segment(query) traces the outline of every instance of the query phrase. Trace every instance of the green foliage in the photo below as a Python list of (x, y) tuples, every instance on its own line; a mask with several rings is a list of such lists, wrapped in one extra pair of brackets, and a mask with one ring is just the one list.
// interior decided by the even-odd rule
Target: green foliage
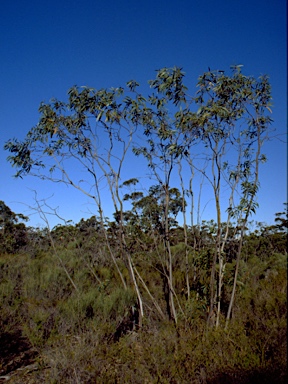
[[(38, 351), (42, 362), (35, 381), (72, 383), (76, 380), (83, 382), (134, 382), (201, 383), (204, 379), (212, 383), (230, 382), (245, 383), (255, 382), (284, 383), (286, 368), (286, 347), (287, 295), (286, 254), (268, 253), (264, 259), (262, 249), (256, 249), (256, 254), (242, 260), (239, 278), (239, 291), (228, 331), (206, 327), (209, 280), (209, 268), (211, 261), (209, 254), (209, 241), (200, 252), (189, 245), (189, 265), (195, 276), (195, 285), (191, 283), (191, 293), (189, 301), (185, 290), (185, 263), (181, 256), (185, 250), (185, 244), (179, 241), (171, 248), (175, 273), (175, 289), (183, 310), (176, 327), (169, 321), (160, 320), (149, 297), (145, 297), (145, 303), (150, 308), (141, 329), (137, 328), (137, 301), (133, 290), (120, 287), (112, 264), (105, 265), (105, 258), (99, 260), (92, 268), (102, 282), (96, 281), (88, 266), (79, 259), (81, 249), (64, 247), (61, 239), (55, 236), (55, 245), (60, 257), (79, 288), (78, 293), (74, 290), (61, 266), (55, 262), (55, 257), (49, 248), (36, 257), (28, 254), (16, 255), (1, 255), (0, 260), (0, 333), (11, 332), (17, 327), (21, 327), (23, 334)], [(165, 311), (162, 289), (163, 283), (156, 253), (154, 264), (152, 254), (150, 258), (139, 257), (136, 266), (142, 273), (154, 296)], [(223, 305), (229, 294), (235, 259), (227, 264)], [(83, 232), (77, 224), (73, 233), (76, 238), (83, 236)], [(252, 234), (245, 241), (254, 241)]]
[(17, 214), (12, 211), (3, 201), (0, 201), (0, 241), (2, 252), (13, 253), (18, 251), (28, 243), (28, 230), (24, 223), (18, 223), (19, 219), (25, 221), (29, 219), (22, 214)]
[[(248, 217), (257, 210), (256, 196), (259, 188), (259, 164), (267, 161), (261, 147), (269, 136), (271, 91), (267, 76), (257, 79), (242, 75), (241, 66), (235, 66), (229, 75), (222, 71), (208, 71), (198, 78), (196, 97), (189, 96), (181, 68), (164, 68), (157, 71), (155, 79), (148, 82), (152, 91), (147, 97), (139, 93), (139, 84), (131, 79), (124, 88), (99, 89), (71, 87), (67, 103), (56, 100), (39, 105), (39, 123), (29, 131), (22, 142), (14, 139), (7, 142), (4, 148), (10, 152), (8, 159), (16, 169), (16, 176), (34, 175), (54, 182), (62, 182), (81, 191), (96, 204), (97, 214), (74, 225), (68, 223), (44, 230), (28, 228), (17, 220), (27, 218), (12, 211), (0, 201), (0, 242), (3, 251), (0, 257), (0, 332), (11, 331), (8, 318), (13, 317), (13, 322), (37, 349), (47, 369), (38, 373), (37, 382), (86, 383), (96, 382), (171, 383), (266, 382), (284, 382), (286, 362), (286, 300), (287, 212), (278, 212), (273, 226), (259, 225), (253, 232), (247, 233)], [(208, 221), (179, 225), (177, 220), (180, 213), (186, 218), (187, 197), (194, 201), (193, 179), (196, 174), (211, 190), (217, 216)], [(154, 180), (147, 193), (139, 189), (139, 179), (134, 177), (124, 181), (122, 171), (126, 154), (131, 150), (135, 155), (144, 157), (149, 175)], [(106, 196), (106, 183), (114, 206), (114, 218), (105, 218), (101, 201)], [(84, 182), (68, 172), (68, 164), (84, 169), (88, 178)], [(178, 171), (181, 189), (171, 185)], [(229, 200), (222, 206), (222, 190), (229, 193)], [(191, 173), (186, 181), (182, 175), (184, 164)], [(206, 324), (217, 324), (210, 329)]]

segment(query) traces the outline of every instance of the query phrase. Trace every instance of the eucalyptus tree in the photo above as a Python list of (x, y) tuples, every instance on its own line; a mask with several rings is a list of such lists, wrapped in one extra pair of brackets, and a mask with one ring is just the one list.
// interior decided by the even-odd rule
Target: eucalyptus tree
[[(150, 167), (161, 184), (165, 186), (171, 175), (175, 163), (179, 158), (187, 160), (193, 175), (197, 172), (209, 182), (214, 199), (217, 227), (215, 237), (215, 251), (211, 268), (209, 323), (216, 311), (216, 326), (219, 325), (221, 306), (221, 296), (226, 259), (224, 251), (228, 236), (228, 231), (232, 220), (236, 221), (236, 227), (241, 227), (233, 288), (227, 316), (227, 322), (230, 317), (235, 295), (243, 239), (249, 215), (256, 212), (257, 204), (256, 197), (259, 186), (259, 164), (267, 160), (262, 151), (263, 144), (269, 137), (269, 127), (271, 123), (271, 89), (267, 75), (256, 78), (241, 74), (241, 66), (233, 66), (231, 74), (226, 75), (224, 71), (209, 71), (200, 76), (197, 84), (198, 90), (194, 98), (189, 96), (187, 88), (183, 83), (184, 73), (178, 68), (171, 70), (163, 69), (158, 71), (156, 80), (150, 82), (150, 86), (158, 93), (150, 98), (157, 110), (157, 124), (149, 124), (145, 134), (151, 137), (151, 131), (156, 131), (156, 141), (154, 136), (148, 140), (149, 150), (145, 147), (139, 150), (147, 159)], [(163, 169), (164, 183), (159, 176), (159, 169)], [(224, 215), (227, 229), (222, 233)], [(175, 111), (172, 117), (167, 106), (170, 101), (170, 109)], [(217, 264), (219, 273), (216, 279)], [(187, 188), (191, 195), (194, 191)], [(182, 179), (182, 190), (185, 190)], [(154, 161), (158, 156), (158, 162)]]
[(6, 205), (4, 201), (0, 200), (0, 232), (4, 234), (10, 227), (18, 223), (20, 221), (18, 220), (28, 221), (28, 217), (22, 214), (18, 214), (12, 211), (10, 207)]
[[(205, 73), (199, 78), (197, 95), (195, 99), (198, 109), (191, 120), (193, 127), (200, 127), (199, 132), (203, 148), (202, 156), (208, 160), (208, 167), (198, 168), (212, 187), (216, 212), (217, 230), (215, 241), (215, 252), (211, 270), (210, 291), (210, 307), (208, 321), (210, 321), (215, 309), (217, 313), (216, 326), (219, 325), (221, 294), (225, 264), (224, 248), (226, 243), (231, 219), (236, 220), (236, 226), (241, 228), (233, 289), (227, 316), (227, 321), (229, 320), (234, 300), (243, 238), (250, 213), (255, 213), (257, 206), (256, 196), (259, 186), (259, 164), (266, 161), (266, 157), (262, 152), (263, 143), (268, 139), (271, 120), (271, 88), (267, 76), (262, 76), (258, 79), (245, 76), (241, 73), (241, 66), (234, 66), (230, 76), (221, 71), (210, 71)], [(223, 206), (226, 210), (226, 230), (223, 235), (222, 231)], [(215, 286), (216, 265), (218, 261), (218, 287)], [(226, 197), (223, 204), (223, 193), (226, 189)]]
[[(107, 247), (120, 277), (124, 288), (127, 286), (116, 255), (110, 244), (105, 227), (105, 219), (102, 200), (108, 193), (102, 189), (108, 185), (111, 199), (115, 210), (123, 214), (123, 203), (119, 193), (119, 183), (124, 162), (138, 124), (138, 112), (140, 101), (129, 104), (123, 101), (124, 88), (103, 89), (97, 90), (85, 87), (80, 88), (72, 87), (68, 93), (69, 97), (68, 102), (53, 100), (49, 103), (42, 103), (39, 108), (40, 116), (39, 123), (28, 132), (24, 141), (20, 142), (16, 139), (11, 140), (4, 146), (13, 154), (8, 158), (18, 169), (16, 176), (21, 177), (30, 175), (57, 183), (62, 183), (75, 188), (93, 200), (96, 205)], [(122, 258), (130, 273), (131, 280), (137, 294), (140, 312), (143, 317), (143, 307), (141, 295), (133, 268), (131, 256), (127, 251), (124, 231), (120, 230), (119, 248)], [(128, 91), (134, 88), (133, 81), (127, 85)], [(85, 175), (84, 179), (79, 177), (79, 172)], [(123, 221), (121, 216), (121, 226)]]
[(18, 214), (12, 211), (10, 207), (6, 205), (4, 201), (0, 200), (0, 240), (1, 248), (3, 252), (12, 253), (17, 252), (21, 247), (25, 246), (28, 242), (28, 229), (23, 222), (18, 221), (28, 221), (28, 217), (22, 214)]
[[(210, 188), (210, 198), (214, 200), (215, 218), (214, 254), (211, 268), (208, 324), (216, 312), (216, 326), (220, 325), (221, 295), (224, 278), (226, 258), (224, 250), (232, 220), (240, 231), (234, 283), (227, 319), (228, 324), (234, 301), (243, 239), (248, 218), (257, 208), (256, 198), (259, 185), (259, 165), (267, 159), (262, 153), (262, 147), (269, 134), (271, 98), (271, 90), (267, 75), (258, 79), (242, 75), (241, 66), (235, 66), (230, 74), (220, 71), (208, 71), (198, 78), (196, 95), (190, 95), (184, 81), (184, 74), (181, 68), (164, 68), (157, 71), (155, 79), (148, 82), (152, 91), (147, 97), (139, 93), (139, 85), (135, 80), (127, 82), (127, 87), (96, 90), (85, 87), (80, 89), (76, 87), (70, 89), (68, 103), (54, 100), (50, 103), (42, 103), (39, 110), (41, 115), (38, 125), (30, 130), (22, 143), (15, 138), (6, 143), (5, 148), (10, 151), (9, 161), (18, 168), (16, 176), (22, 177), (28, 174), (55, 182), (61, 182), (78, 189), (93, 200), (96, 204), (109, 252), (125, 288), (126, 283), (114, 251), (110, 245), (104, 225), (104, 216), (102, 204), (104, 185), (108, 186), (117, 219), (120, 254), (129, 271), (132, 284), (137, 294), (140, 312), (143, 316), (143, 301), (138, 282), (143, 282), (127, 246), (127, 228), (125, 224), (124, 206), (125, 200), (121, 194), (122, 171), (128, 154), (132, 149), (135, 155), (144, 157), (155, 188), (154, 195), (160, 198), (162, 210), (160, 224), (165, 257), (166, 277), (168, 283), (171, 317), (177, 323), (177, 310), (174, 302), (177, 297), (173, 284), (173, 267), (170, 240), (172, 190), (180, 185), (181, 195), (177, 197), (184, 215), (186, 214), (186, 197), (190, 196), (192, 204), (190, 228), (195, 228), (193, 221), (194, 211), (195, 185), (199, 180), (198, 209), (200, 213), (200, 195), (204, 188), (204, 179)], [(142, 201), (144, 211), (153, 201), (152, 196), (148, 197), (133, 194), (134, 207)], [(71, 171), (72, 167), (86, 171), (86, 180), (78, 180)], [(189, 291), (189, 267), (187, 263), (186, 282)], [(187, 246), (187, 222), (185, 216), (184, 222)]]
[[(145, 109), (142, 122), (147, 140), (145, 144), (134, 149), (135, 154), (144, 156), (153, 174), (166, 195), (166, 208), (168, 212), (170, 183), (176, 164), (180, 163), (179, 172), (180, 183), (183, 197), (185, 192), (193, 198), (194, 194), (192, 187), (193, 176), (198, 172), (198, 180), (205, 178), (210, 186), (215, 206), (216, 217), (215, 250), (211, 269), (210, 290), (210, 305), (208, 321), (216, 314), (216, 326), (220, 325), (221, 297), (226, 259), (224, 251), (228, 236), (228, 230), (232, 220), (236, 221), (236, 227), (241, 227), (234, 283), (227, 319), (229, 319), (234, 300), (243, 238), (249, 215), (256, 212), (257, 205), (256, 196), (259, 185), (259, 163), (267, 161), (262, 151), (263, 143), (268, 139), (271, 120), (271, 88), (267, 76), (262, 76), (258, 79), (242, 75), (241, 66), (233, 66), (231, 74), (226, 75), (224, 71), (208, 71), (199, 77), (197, 85), (198, 89), (195, 97), (190, 96), (184, 82), (184, 74), (180, 68), (164, 69), (157, 71), (156, 79), (149, 82), (154, 93), (149, 96), (150, 107)], [(187, 160), (189, 173), (185, 187), (182, 175), (182, 164)], [(166, 248), (169, 256), (169, 230), (166, 226)], [(173, 279), (170, 263), (169, 280), (173, 291), (172, 283)], [(226, 231), (222, 232), (224, 215), (226, 218)], [(186, 228), (186, 219), (183, 224)], [(189, 277), (187, 286), (189, 290)]]
[[(131, 200), (132, 212), (135, 216), (133, 220), (136, 225), (137, 221), (140, 224), (143, 231), (150, 232), (154, 230), (163, 236), (165, 233), (165, 195), (160, 185), (154, 185), (149, 188), (147, 196), (142, 192), (134, 192), (131, 194), (127, 194), (124, 196), (124, 200)], [(179, 225), (176, 219), (178, 214), (182, 209), (182, 200), (178, 188), (170, 188), (168, 192), (169, 194), (168, 219), (168, 224), (169, 228)]]
[[(158, 182), (158, 186), (155, 192), (160, 193), (161, 199), (162, 210), (161, 228), (163, 232), (162, 238), (165, 256), (164, 269), (169, 289), (169, 313), (173, 320), (177, 323), (177, 312), (175, 307), (174, 298), (179, 302), (173, 284), (173, 266), (171, 249), (169, 221), (169, 212), (171, 204), (171, 200), (172, 177), (178, 163), (178, 159), (185, 155), (187, 148), (186, 136), (180, 128), (179, 119), (177, 113), (173, 113), (173, 110), (179, 111), (187, 102), (186, 87), (183, 83), (184, 74), (180, 68), (175, 68), (171, 69), (163, 68), (157, 72), (155, 80), (148, 81), (153, 91), (147, 99), (148, 105), (143, 111), (141, 122), (146, 139), (143, 145), (134, 146), (134, 152), (136, 156), (143, 156), (146, 160), (151, 173), (151, 177)], [(181, 208), (181, 203), (177, 205)]]

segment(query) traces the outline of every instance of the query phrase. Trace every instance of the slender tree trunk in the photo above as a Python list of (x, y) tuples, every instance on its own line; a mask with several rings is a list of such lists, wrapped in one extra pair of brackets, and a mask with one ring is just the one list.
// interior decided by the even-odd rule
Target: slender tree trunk
[(224, 258), (222, 252), (219, 256), (219, 269), (218, 288), (218, 301), (217, 305), (216, 324), (216, 328), (218, 328), (220, 320), (221, 306), (221, 298), (222, 292), (223, 280), (225, 269)]
[(242, 225), (241, 232), (239, 246), (238, 248), (236, 261), (236, 265), (234, 277), (233, 286), (232, 292), (230, 300), (227, 314), (225, 328), (226, 329), (228, 328), (228, 324), (231, 316), (233, 306), (236, 292), (237, 281), (238, 277), (239, 267), (241, 258), (242, 244), (242, 239), (244, 235), (244, 228)]
[(123, 286), (126, 291), (127, 289), (127, 285), (125, 281), (124, 277), (121, 271), (120, 270), (114, 254), (111, 248), (109, 240), (107, 234), (107, 232), (104, 226), (104, 221), (103, 216), (102, 209), (99, 209), (101, 223), (102, 229), (105, 239), (107, 248), (108, 248), (109, 253), (119, 275)]
[(219, 272), (218, 291), (219, 299), (217, 308), (216, 327), (216, 329), (219, 325), (220, 320), (221, 304), (223, 281), (225, 270), (226, 265), (224, 257), (225, 257), (224, 253), (224, 249), (228, 238), (230, 222), (231, 220), (231, 212), (233, 208), (233, 205), (234, 193), (239, 181), (239, 177), (241, 162), (242, 150), (240, 146), (239, 148), (238, 161), (237, 168), (237, 172), (234, 181), (231, 186), (231, 192), (229, 200), (229, 206), (230, 210), (228, 210), (228, 215), (226, 223), (226, 229), (224, 237), (222, 241), (220, 252), (219, 267)]
[[(180, 181), (182, 192), (182, 203), (183, 223), (184, 240), (185, 246), (185, 277), (186, 281), (187, 299), (190, 300), (190, 288), (189, 275), (189, 271), (188, 248), (188, 236), (187, 232), (186, 211), (185, 191), (185, 187), (182, 175), (182, 165), (180, 160), (179, 162), (179, 173)], [(190, 178), (190, 194), (192, 190), (192, 178)], [(191, 209), (193, 213), (193, 204), (191, 208)]]
[(169, 295), (169, 299), (171, 314), (176, 325), (177, 323), (177, 315), (175, 307), (174, 299), (173, 278), (173, 263), (170, 243), (169, 234), (169, 217), (168, 213), (169, 209), (169, 188), (167, 184), (165, 187), (165, 241), (165, 246), (166, 250), (168, 253), (168, 275)]
[(163, 320), (165, 319), (165, 316), (161, 308), (151, 293), (149, 289), (141, 276), (135, 266), (133, 266), (134, 269), (136, 273), (144, 288), (148, 294), (154, 305)]
[(225, 329), (227, 329), (231, 315), (234, 303), (238, 278), (239, 268), (241, 258), (241, 254), (245, 230), (250, 212), (254, 199), (257, 188), (259, 177), (259, 161), (262, 143), (261, 140), (261, 130), (259, 126), (257, 128), (257, 150), (255, 156), (255, 176), (253, 186), (253, 192), (251, 195), (250, 200), (247, 207), (245, 217), (242, 223), (240, 235), (240, 240), (237, 255), (233, 286), (231, 297), (228, 309), (226, 320)]
[(123, 206), (118, 194), (118, 189), (117, 191), (117, 197), (119, 201), (120, 205), (120, 241), (122, 250), (126, 257), (128, 264), (129, 271), (134, 287), (137, 297), (139, 308), (140, 313), (139, 316), (139, 322), (138, 326), (142, 328), (142, 320), (144, 316), (143, 303), (142, 297), (140, 291), (136, 278), (134, 271), (132, 260), (131, 256), (128, 249), (125, 236), (123, 222), (124, 224), (123, 211)]
[[(221, 211), (219, 197), (219, 191), (215, 191), (215, 196), (217, 215), (217, 231), (215, 249), (213, 257), (210, 280), (210, 302), (209, 313), (207, 321), (208, 325), (213, 325), (212, 320), (215, 314), (215, 305), (220, 306), (219, 302), (220, 300), (219, 296), (219, 292), (217, 292), (217, 287), (215, 287), (215, 280), (216, 268), (217, 260), (221, 260), (221, 250), (220, 246), (221, 242)], [(223, 272), (219, 271), (219, 274)]]

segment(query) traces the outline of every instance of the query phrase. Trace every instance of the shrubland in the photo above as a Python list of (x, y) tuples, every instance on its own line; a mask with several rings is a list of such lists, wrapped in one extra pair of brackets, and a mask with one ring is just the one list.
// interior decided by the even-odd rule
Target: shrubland
[[(170, 319), (167, 298), (167, 288), (159, 260), (159, 254), (155, 254), (154, 244), (144, 241), (146, 233), (142, 233), (140, 240), (133, 243), (133, 261), (145, 284), (141, 286), (145, 311), (145, 315), (140, 324), (137, 297), (132, 288), (125, 289), (105, 244), (105, 237), (95, 224), (96, 217), (92, 217), (75, 225), (56, 226), (51, 232), (24, 226), (27, 242), (14, 252), (2, 245), (0, 260), (0, 328), (2, 341), (10, 334), (15, 338), (18, 330), (33, 350), (37, 368), (32, 375), (34, 382), (69, 383), (206, 383), (286, 383), (287, 316), (286, 299), (287, 290), (286, 249), (287, 235), (285, 231), (286, 219), (280, 227), (262, 225), (244, 237), (237, 295), (229, 326), (225, 329), (225, 317), (229, 303), (236, 261), (232, 241), (227, 246), (226, 252), (231, 255), (226, 264), (220, 321), (218, 328), (207, 323), (209, 308), (209, 271), (211, 261), (209, 235), (202, 237), (201, 249), (193, 248), (194, 240), (190, 227), (189, 232), (189, 247), (190, 291), (189, 299), (186, 290), (183, 229), (180, 225), (174, 228), (172, 251), (175, 280), (174, 287), (179, 314), (177, 324)], [(121, 272), (128, 285), (129, 271), (118, 255), (117, 235), (110, 235), (114, 243), (113, 250)], [(9, 366), (2, 346), (1, 373), (9, 374)], [(107, 232), (115, 226), (115, 222), (110, 222)]]
[[(134, 80), (127, 82), (125, 88), (96, 89), (87, 87), (72, 87), (68, 92), (68, 101), (53, 100), (41, 103), (39, 123), (29, 130), (23, 140), (11, 139), (3, 147), (11, 153), (7, 160), (16, 168), (16, 177), (33, 176), (54, 184), (61, 183), (82, 193), (91, 203), (94, 215), (75, 224), (67, 220), (51, 229), (47, 215), (47, 209), (60, 220), (59, 213), (35, 192), (35, 209), (44, 223), (44, 228), (26, 227), (24, 215), (14, 213), (4, 202), (0, 201), (0, 239), (2, 250), (0, 264), (1, 335), (2, 373), (11, 371), (20, 361), (8, 359), (14, 351), (37, 361), (32, 374), (34, 382), (69, 383), (258, 383), (286, 382), (286, 293), (287, 211), (276, 213), (275, 225), (249, 222), (250, 216), (257, 213), (262, 164), (267, 160), (262, 148), (271, 140), (271, 89), (268, 76), (254, 77), (244, 75), (239, 65), (232, 67), (229, 75), (222, 70), (204, 72), (198, 79), (193, 97), (184, 83), (185, 75), (181, 68), (164, 68), (157, 71), (155, 79), (149, 81), (151, 93), (140, 93), (140, 85)], [(104, 211), (103, 201), (111, 201), (110, 216)], [(202, 215), (208, 205), (211, 219), (203, 220)], [(19, 343), (10, 343), (14, 335)]]

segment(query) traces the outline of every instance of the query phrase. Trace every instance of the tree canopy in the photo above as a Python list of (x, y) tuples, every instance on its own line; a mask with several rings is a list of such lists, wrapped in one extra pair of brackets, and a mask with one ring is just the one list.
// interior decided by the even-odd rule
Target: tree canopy
[[(231, 67), (231, 73), (220, 70), (206, 72), (199, 77), (194, 95), (190, 95), (183, 70), (179, 67), (158, 69), (155, 79), (149, 81), (151, 92), (147, 96), (141, 93), (139, 84), (134, 80), (128, 81), (125, 87), (101, 89), (74, 86), (68, 92), (68, 101), (53, 100), (48, 103), (41, 103), (39, 110), (40, 116), (38, 124), (29, 131), (23, 141), (12, 139), (5, 144), (5, 149), (10, 152), (9, 161), (17, 169), (16, 176), (23, 177), (29, 174), (53, 182), (62, 182), (79, 190), (94, 201), (99, 219), (110, 255), (119, 273), (123, 286), (128, 287), (119, 266), (118, 256), (112, 250), (102, 202), (109, 190), (117, 225), (113, 230), (117, 233), (120, 256), (129, 270), (130, 281), (137, 295), (141, 318), (144, 316), (143, 291), (148, 289), (135, 264), (134, 256), (129, 246), (133, 232), (131, 228), (137, 225), (159, 231), (152, 236), (159, 255), (168, 293), (166, 298), (169, 317), (177, 323), (178, 314), (182, 312), (174, 287), (173, 257), (171, 247), (171, 232), (179, 214), (183, 216), (186, 269), (186, 289), (190, 298), (191, 269), (188, 254), (188, 230), (196, 231), (194, 223), (196, 200), (199, 218), (202, 184), (208, 185), (215, 209), (214, 246), (210, 275), (208, 323), (214, 322), (212, 314), (216, 313), (216, 327), (220, 320), (225, 268), (227, 261), (226, 244), (231, 233), (232, 220), (238, 230), (233, 234), (237, 240), (237, 254), (233, 289), (227, 316), (227, 323), (231, 315), (237, 283), (244, 236), (249, 215), (257, 210), (257, 193), (260, 184), (259, 171), (260, 163), (267, 161), (262, 149), (264, 143), (269, 137), (269, 127), (271, 123), (271, 89), (267, 75), (256, 78), (242, 74), (242, 65)], [(134, 153), (135, 163), (140, 156), (147, 164), (141, 177), (148, 175), (153, 181), (148, 192), (139, 190), (138, 175), (131, 175), (130, 180), (123, 180), (123, 172), (128, 166)], [(75, 170), (86, 171), (84, 181)], [(159, 306), (154, 299), (154, 304), (160, 314)], [(188, 206), (190, 210), (190, 221), (187, 216)], [(130, 220), (130, 230), (126, 224)], [(195, 183), (201, 184), (195, 189)]]

